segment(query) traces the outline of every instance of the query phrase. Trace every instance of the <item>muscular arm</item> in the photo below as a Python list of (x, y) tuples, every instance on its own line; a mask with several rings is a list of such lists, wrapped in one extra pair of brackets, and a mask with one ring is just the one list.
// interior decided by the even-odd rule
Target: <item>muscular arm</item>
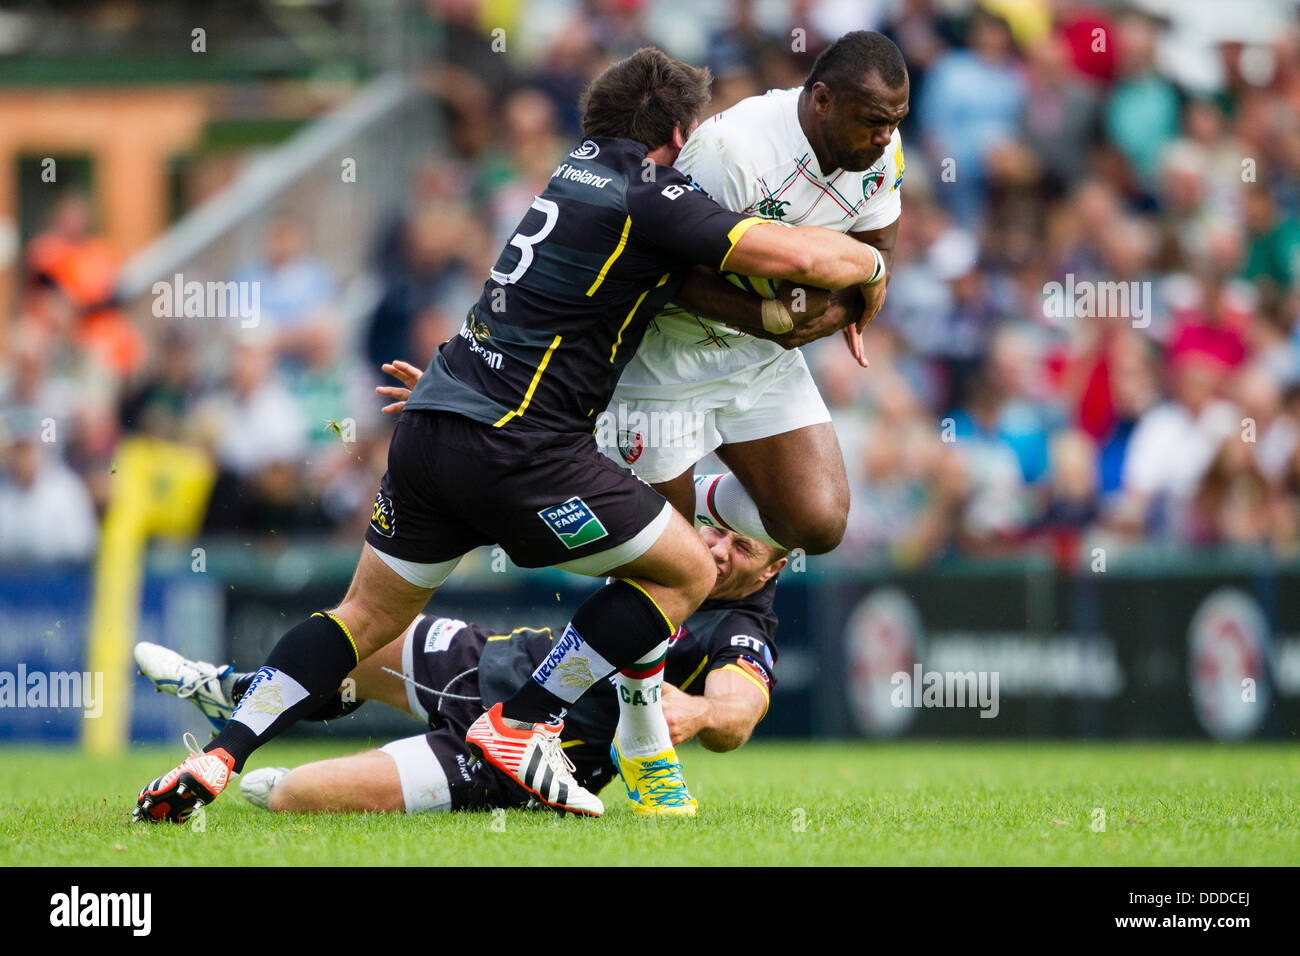
[(696, 737), (707, 750), (725, 752), (743, 746), (766, 711), (768, 703), (766, 695), (742, 675), (733, 671), (720, 669), (712, 672), (707, 676), (704, 696), (691, 696), (666, 683), (663, 688), (663, 707), (674, 745)]
[(832, 230), (819, 227), (787, 227), (776, 224), (762, 223), (748, 229), (735, 244), (723, 265), (727, 269), (745, 274), (783, 279), (833, 290), (868, 281), (877, 271), (876, 252), (864, 243)]
[(762, 316), (764, 298), (742, 289), (728, 281), (719, 273), (706, 267), (695, 267), (688, 275), (674, 299), (675, 304), (699, 315), (761, 337), (767, 337), (792, 347), (834, 331), (839, 327), (823, 329), (820, 320), (830, 301), (830, 293), (823, 289), (786, 283), (781, 287), (778, 299), (785, 305), (793, 323), (793, 333), (778, 335), (765, 331)]
[(858, 241), (874, 246), (884, 257), (887, 268), (891, 273), (899, 225), (901, 217), (888, 226), (875, 230), (849, 233), (850, 237)]

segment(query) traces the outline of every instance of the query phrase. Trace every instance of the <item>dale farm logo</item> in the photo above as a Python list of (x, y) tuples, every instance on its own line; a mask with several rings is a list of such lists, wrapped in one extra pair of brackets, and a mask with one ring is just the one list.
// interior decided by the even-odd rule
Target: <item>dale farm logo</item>
[(572, 550), (584, 546), (607, 536), (608, 531), (580, 497), (573, 496), (562, 504), (538, 511), (538, 515), (568, 549)]

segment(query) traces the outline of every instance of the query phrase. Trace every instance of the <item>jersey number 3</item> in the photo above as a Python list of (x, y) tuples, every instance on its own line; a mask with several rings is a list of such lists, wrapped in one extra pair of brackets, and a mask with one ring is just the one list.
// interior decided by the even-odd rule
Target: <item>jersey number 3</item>
[(554, 228), (558, 219), (559, 209), (555, 202), (538, 196), (534, 200), (531, 207), (540, 211), (546, 216), (545, 221), (536, 233), (526, 236), (517, 232), (508, 243), (520, 249), (520, 257), (514, 269), (507, 275), (492, 268), (490, 275), (493, 280), (503, 285), (515, 284), (531, 266), (534, 260), (533, 247), (546, 238)]

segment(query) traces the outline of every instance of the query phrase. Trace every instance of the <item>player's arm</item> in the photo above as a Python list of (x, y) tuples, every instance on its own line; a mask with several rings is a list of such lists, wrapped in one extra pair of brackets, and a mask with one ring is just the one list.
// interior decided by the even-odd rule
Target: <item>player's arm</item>
[(767, 692), (761, 689), (746, 676), (734, 670), (723, 668), (712, 671), (707, 677), (704, 696), (686, 694), (666, 682), (663, 686), (662, 703), (674, 745), (696, 737), (706, 749), (716, 752), (735, 750), (745, 743), (767, 710), (768, 702)]
[(883, 280), (886, 270), (884, 258), (874, 247), (832, 230), (819, 227), (790, 227), (760, 221), (737, 238), (723, 264), (723, 268), (745, 274), (786, 280), (836, 290), (861, 283), (874, 284)]
[(655, 183), (629, 188), (627, 200), (631, 228), (638, 237), (681, 262), (835, 290), (861, 282), (878, 281), (885, 273), (884, 259), (874, 249), (843, 234), (819, 227), (788, 227), (724, 209), (689, 182), (678, 171), (669, 169)]
[(696, 314), (725, 323), (733, 328), (775, 341), (787, 348), (795, 348), (835, 332), (856, 319), (859, 313), (851, 312), (841, 306), (826, 314), (831, 302), (831, 292), (815, 287), (783, 283), (776, 300), (770, 300), (742, 289), (728, 281), (719, 273), (706, 267), (697, 267), (690, 271), (674, 299), (675, 304)]

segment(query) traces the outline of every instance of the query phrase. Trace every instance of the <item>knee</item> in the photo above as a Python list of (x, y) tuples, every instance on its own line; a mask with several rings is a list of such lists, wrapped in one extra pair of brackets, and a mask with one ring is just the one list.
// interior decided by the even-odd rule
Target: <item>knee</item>
[(828, 495), (791, 517), (790, 542), (792, 547), (801, 548), (809, 555), (823, 554), (833, 551), (842, 541), (847, 526), (848, 503), (847, 498), (839, 501), (838, 496)]
[(701, 543), (701, 547), (695, 550), (686, 586), (686, 598), (697, 606), (707, 599), (715, 586), (717, 575), (717, 566), (711, 554)]
[(692, 531), (693, 540), (688, 547), (680, 549), (671, 566), (671, 579), (662, 579), (661, 584), (669, 589), (668, 602), (661, 609), (670, 620), (679, 623), (692, 613), (711, 593), (716, 582), (717, 567), (702, 539)]
[(360, 594), (351, 595), (329, 613), (343, 623), (356, 648), (358, 655), (363, 659), (402, 633), (409, 624), (393, 614), (391, 609)]

